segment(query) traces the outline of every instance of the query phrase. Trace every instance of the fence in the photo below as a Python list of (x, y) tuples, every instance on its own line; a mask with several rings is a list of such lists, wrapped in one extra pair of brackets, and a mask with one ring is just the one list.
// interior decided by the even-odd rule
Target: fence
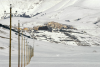
[[(29, 42), (27, 42), (27, 38), (25, 39), (25, 36), (22, 36), (26, 34), (23, 34), (23, 31), (21, 33), (20, 32), (22, 29), (20, 29), (20, 26), (18, 26), (18, 30), (20, 31), (18, 33), (19, 35), (18, 35), (18, 45), (19, 45), (19, 47), (18, 47), (18, 67), (22, 66), (21, 67), (24, 67), (30, 63), (31, 59), (34, 56), (34, 53), (33, 52), (34, 52), (34, 46), (29, 45)], [(20, 34), (21, 34), (22, 40), (20, 40)], [(21, 50), (21, 55), (20, 55), (20, 50)], [(21, 41), (21, 45), (20, 45), (20, 41)], [(20, 60), (21, 60), (21, 64), (20, 64)], [(21, 58), (20, 57), (21, 56)], [(24, 38), (24, 39), (23, 39)], [(21, 46), (21, 47), (20, 46)]]

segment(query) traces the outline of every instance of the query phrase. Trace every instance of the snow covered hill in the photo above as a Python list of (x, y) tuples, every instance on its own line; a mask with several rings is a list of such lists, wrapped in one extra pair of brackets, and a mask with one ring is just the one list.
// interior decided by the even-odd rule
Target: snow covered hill
[[(61, 24), (68, 25), (72, 25), (75, 29), (76, 27), (77, 31), (82, 31), (86, 32), (89, 37), (95, 38), (99, 39), (99, 36), (100, 32), (98, 32), (100, 29), (100, 21), (99, 14), (100, 16), (99, 12), (100, 10), (99, 6), (100, 6), (98, 2), (100, 1), (98, 0), (83, 0), (85, 1), (81, 0), (49, 0), (51, 1), (45, 0), (16, 0), (18, 1), (14, 0), (9, 0), (5, 1), (5, 0), (4, 1), (0, 0), (1, 5), (0, 5), (2, 9), (3, 7), (5, 8), (1, 10), (0, 16), (3, 17), (3, 16), (7, 19), (2, 19), (1, 18), (0, 23), (5, 25), (9, 25), (9, 18), (10, 17), (6, 18), (9, 14), (8, 15), (4, 15), (3, 11), (5, 11), (5, 9), (8, 13), (9, 11), (9, 4), (11, 3), (13, 7), (12, 10), (14, 13), (17, 9), (18, 12), (17, 15), (21, 14), (20, 15), (20, 16), (25, 13), (25, 14), (30, 16), (31, 18), (20, 17), (16, 16), (18, 17), (13, 17), (12, 20), (12, 26), (16, 26), (18, 25), (18, 21), (19, 19), (22, 26), (22, 23), (24, 27), (29, 27), (33, 28), (35, 26), (40, 26), (46, 24), (44, 23), (53, 22), (51, 21), (57, 22)], [(84, 33), (83, 35), (81, 35), (73, 33), (72, 35), (76, 36), (78, 38), (83, 41), (85, 41), (80, 37), (85, 37)], [(91, 42), (90, 38), (89, 40), (89, 44)]]
[[(56, 21), (58, 22), (59, 20), (59, 23), (67, 24), (71, 24), (75, 25), (72, 23), (79, 24), (75, 22), (84, 23), (93, 23), (97, 22), (98, 25), (100, 25), (99, 20), (99, 14), (100, 10), (99, 5), (100, 7), (99, 2), (99, 0), (83, 0), (85, 1), (81, 0), (49, 0), (51, 1), (45, 0), (16, 0), (18, 1), (14, 0), (5, 0), (7, 1), (3, 0), (4, 1), (0, 0), (1, 1), (0, 4), (1, 2), (0, 9), (1, 7), (0, 17), (1, 17), (5, 16), (4, 17), (9, 15), (10, 14), (6, 15), (6, 13), (4, 16), (4, 12), (5, 10), (8, 14), (9, 12), (9, 7), (11, 3), (13, 7), (12, 11), (14, 14), (16, 10), (18, 12), (17, 15), (20, 14), (26, 13), (26, 14), (31, 16), (32, 17), (36, 19), (37, 18), (41, 19), (40, 21), (44, 19), (45, 20), (44, 22), (48, 21), (46, 20), (51, 21)], [(68, 21), (67, 20), (71, 22), (69, 23), (68, 23), (64, 21)]]
[[(30, 30), (24, 35), (29, 36), (33, 36), (33, 35), (32, 31), (33, 27), (40, 27), (44, 26), (47, 28), (49, 28), (45, 25), (50, 22), (56, 22), (60, 24), (58, 25), (63, 25), (67, 27), (65, 29), (61, 28), (60, 30), (54, 26), (57, 26), (53, 24), (52, 23), (51, 30), (52, 28), (52, 33), (49, 29), (45, 30), (41, 30), (34, 31), (34, 38), (35, 43), (32, 41), (34, 40), (30, 38), (28, 39), (30, 47), (31, 46), (33, 46), (33, 42), (34, 43), (35, 49), (35, 55), (31, 60), (30, 64), (26, 67), (36, 66), (34, 67), (55, 67), (55, 66), (59, 67), (63, 67), (67, 66), (72, 67), (87, 67), (85, 66), (92, 67), (99, 67), (100, 65), (99, 61), (100, 49), (100, 7), (100, 3), (99, 5), (100, 0), (0, 0), (0, 67), (7, 67), (9, 58), (8, 60), (9, 54), (8, 56), (9, 46), (9, 29), (6, 29), (1, 26), (4, 25), (8, 27), (9, 27), (10, 23), (9, 22), (9, 14), (4, 14), (4, 11), (6, 11), (6, 13), (9, 13), (10, 4), (12, 4), (12, 12), (15, 13), (16, 10), (18, 14), (13, 14), (12, 21), (12, 28), (17, 28), (18, 24), (18, 20), (20, 20), (19, 23), (20, 21), (21, 28), (27, 28)], [(18, 37), (16, 34), (16, 32), (12, 31), (12, 66), (17, 67), (17, 59), (18, 47), (17, 43)], [(75, 29), (70, 28), (69, 30), (68, 27), (69, 25)], [(85, 46), (87, 47), (82, 47)]]

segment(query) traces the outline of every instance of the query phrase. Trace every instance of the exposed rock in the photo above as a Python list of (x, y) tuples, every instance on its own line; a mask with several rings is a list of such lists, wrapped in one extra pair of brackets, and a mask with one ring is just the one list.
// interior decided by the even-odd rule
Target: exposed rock
[(50, 29), (51, 27), (57, 29), (67, 28), (67, 26), (65, 25), (59, 24), (61, 23), (54, 22), (50, 22), (45, 25), (48, 26)]
[[(35, 31), (39, 30), (39, 29), (50, 30), (48, 31), (58, 30), (58, 31), (62, 29), (76, 29), (72, 27), (74, 26), (69, 25), (65, 25), (55, 22), (47, 22), (49, 23), (42, 25), (44, 26), (37, 26), (33, 28)], [(45, 29), (45, 28), (46, 28), (47, 29)]]
[(30, 29), (27, 28), (22, 29), (28, 31)]
[(37, 26), (32, 28), (36, 31), (40, 28), (38, 27), (40, 27), (42, 26)]

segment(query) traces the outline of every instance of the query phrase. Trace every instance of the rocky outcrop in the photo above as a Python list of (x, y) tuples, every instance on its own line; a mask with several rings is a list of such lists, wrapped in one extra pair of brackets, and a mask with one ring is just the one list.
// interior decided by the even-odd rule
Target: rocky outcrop
[[(49, 31), (56, 30), (69, 29), (76, 29), (72, 27), (74, 26), (68, 25), (64, 25), (57, 22), (49, 22), (47, 23), (42, 26), (37, 26), (33, 28), (35, 31), (39, 30), (39, 28), (47, 27)], [(45, 29), (44, 28), (44, 30), (45, 30)]]
[[(61, 23), (54, 22), (50, 22), (46, 24), (45, 24), (50, 30), (54, 29), (59, 29), (59, 30), (63, 28), (67, 28), (67, 26), (65, 25), (59, 24)], [(52, 28), (53, 29), (51, 29), (51, 28)]]

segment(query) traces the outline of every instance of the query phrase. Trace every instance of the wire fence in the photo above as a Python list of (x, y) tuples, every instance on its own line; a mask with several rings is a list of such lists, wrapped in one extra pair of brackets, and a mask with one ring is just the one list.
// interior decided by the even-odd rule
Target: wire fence
[[(21, 34), (21, 38), (20, 42), (21, 40), (21, 42), (20, 46), (22, 46), (18, 48), (22, 51), (17, 50), (19, 51), (17, 52), (21, 52), (21, 54), (17, 56), (21, 56), (21, 58), (17, 58), (21, 60), (21, 62), (20, 61), (18, 62), (19, 64), (18, 66), (24, 67), (30, 63), (31, 59), (34, 55), (34, 46), (31, 46), (28, 41), (27, 36), (26, 39), (24, 35), (23, 37), (24, 34), (23, 31), (20, 33), (20, 32), (18, 33)], [(21, 32), (21, 30), (19, 26), (18, 29), (20, 29), (20, 30)], [(17, 37), (20, 37), (20, 35), (19, 36)], [(34, 43), (34, 42), (33, 41), (33, 43)], [(21, 64), (20, 64), (20, 63), (21, 63)]]

